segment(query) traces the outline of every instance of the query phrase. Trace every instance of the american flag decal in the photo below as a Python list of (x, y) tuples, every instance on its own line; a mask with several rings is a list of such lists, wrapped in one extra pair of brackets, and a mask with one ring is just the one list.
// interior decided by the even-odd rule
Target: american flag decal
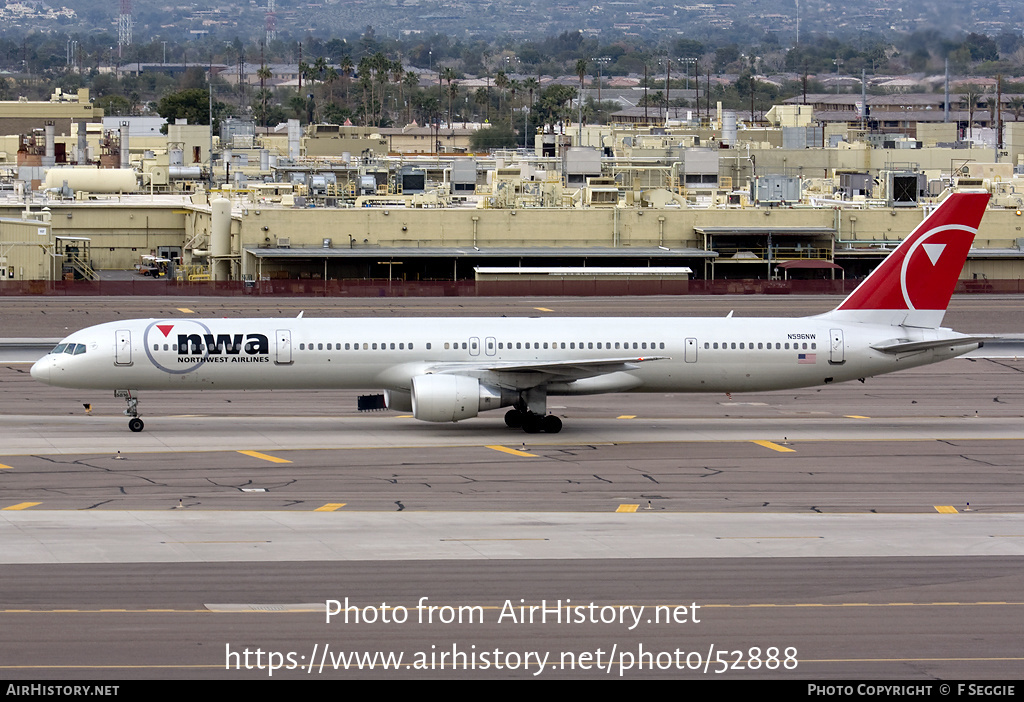
[(812, 353), (809, 354), (805, 353), (798, 354), (797, 363), (800, 364), (816, 364), (816, 354)]

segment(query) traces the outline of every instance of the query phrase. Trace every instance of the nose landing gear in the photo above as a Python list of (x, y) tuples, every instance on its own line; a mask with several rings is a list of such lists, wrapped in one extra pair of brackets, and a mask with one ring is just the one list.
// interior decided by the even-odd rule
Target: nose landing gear
[(136, 433), (141, 432), (144, 428), (144, 421), (139, 417), (138, 406), (138, 398), (132, 395), (132, 390), (115, 390), (115, 397), (121, 397), (126, 400), (127, 406), (124, 412), (125, 415), (131, 417), (128, 424), (130, 430)]

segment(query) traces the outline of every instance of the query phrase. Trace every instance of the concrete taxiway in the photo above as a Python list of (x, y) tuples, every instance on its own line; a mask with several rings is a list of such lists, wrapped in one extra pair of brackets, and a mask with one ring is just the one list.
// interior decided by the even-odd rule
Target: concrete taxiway
[[(382, 657), (359, 671), (330, 664), (315, 675), (432, 677), (585, 677), (604, 675), (710, 678), (1017, 678), (1024, 656), (1021, 642), (1024, 540), (1024, 393), (1021, 361), (1004, 359), (955, 361), (841, 386), (733, 397), (640, 395), (552, 399), (566, 426), (559, 435), (528, 435), (505, 428), (498, 413), (453, 425), (425, 425), (397, 413), (357, 414), (354, 393), (148, 393), (141, 398), (147, 430), (132, 435), (114, 397), (38, 386), (16, 362), (0, 367), (0, 560), (4, 565), (0, 667), (9, 678), (269, 678), (269, 653), (295, 654), (272, 677), (296, 677), (323, 650), (421, 654), (425, 663), (390, 670)], [(70, 327), (137, 316), (345, 315), (504, 314), (708, 314), (813, 314), (835, 304), (824, 298), (741, 298), (413, 301), (181, 299), (0, 300), (9, 335), (59, 337)], [(945, 323), (963, 332), (1024, 333), (1016, 297), (956, 299)], [(364, 618), (358, 625), (324, 622), (325, 601), (348, 597)], [(621, 622), (628, 612), (693, 607), (688, 620)], [(428, 654), (494, 651), (502, 656), (446, 667)], [(629, 664), (641, 650), (684, 652), (681, 669), (664, 656), (647, 668)], [(268, 653), (258, 666), (230, 665), (245, 647)], [(462, 607), (480, 607), (481, 621), (445, 621)], [(519, 620), (519, 606), (548, 608), (547, 619)], [(544, 650), (555, 658), (526, 666), (527, 652)], [(405, 609), (407, 622), (382, 622)]]

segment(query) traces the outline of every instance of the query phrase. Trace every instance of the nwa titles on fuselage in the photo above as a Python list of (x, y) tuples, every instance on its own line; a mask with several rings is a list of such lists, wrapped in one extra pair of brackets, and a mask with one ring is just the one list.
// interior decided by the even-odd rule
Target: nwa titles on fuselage
[(505, 423), (532, 432), (559, 432), (562, 420), (546, 412), (547, 397), (625, 392), (744, 392), (803, 387), (847, 381), (941, 361), (976, 349), (986, 337), (962, 335), (940, 325), (988, 201), (988, 194), (950, 194), (836, 309), (821, 315), (799, 318), (410, 318), (401, 320), (284, 318), (135, 320), (97, 325), (72, 334), (32, 367), (32, 377), (55, 386), (111, 390), (127, 399), (131, 430), (142, 431), (137, 392), (169, 389), (384, 389), (383, 394), (362, 399), (433, 422), (453, 422), (477, 416), (482, 411), (508, 407)]

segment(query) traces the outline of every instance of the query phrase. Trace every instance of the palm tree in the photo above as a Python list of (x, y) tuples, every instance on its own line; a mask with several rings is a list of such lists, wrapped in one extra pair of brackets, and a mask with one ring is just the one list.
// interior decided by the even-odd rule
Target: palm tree
[(969, 84), (962, 87), (959, 92), (961, 96), (960, 99), (960, 106), (968, 108), (969, 116), (967, 126), (968, 134), (973, 127), (974, 113), (976, 105), (982, 94), (982, 89), (978, 86), (973, 84)]
[(1024, 114), (1024, 97), (1016, 96), (1009, 99), (1008, 104), (1009, 107), (1014, 116), (1014, 121), (1019, 121), (1022, 114)]
[(255, 110), (258, 114), (260, 122), (263, 127), (267, 127), (267, 115), (268, 117), (267, 102), (273, 97), (269, 90), (260, 88), (255, 97), (256, 104), (255, 106)]
[[(359, 61), (357, 72), (359, 84), (362, 91), (363, 113), (363, 124), (368, 126), (370, 122), (368, 109), (372, 100), (371, 63), (369, 59), (365, 57)], [(368, 98), (367, 92), (371, 92)]]
[(528, 149), (528, 117), (529, 113), (532, 109), (534, 96), (535, 91), (539, 89), (539, 83), (538, 79), (534, 77), (529, 77), (524, 82), (524, 87), (527, 91), (529, 95), (529, 103), (524, 114), (524, 149)]
[(343, 57), (341, 65), (341, 73), (345, 82), (346, 93), (345, 98), (347, 104), (349, 100), (349, 88), (351, 76), (353, 75), (354, 67), (351, 57), (347, 55)]
[(499, 71), (495, 78), (495, 85), (501, 92), (499, 99), (499, 116), (501, 112), (504, 94), (510, 81), (504, 71)]
[(479, 87), (474, 94), (474, 100), (482, 111), (484, 110), (489, 100), (488, 93), (484, 87)]
[(267, 101), (270, 92), (265, 88), (265, 82), (273, 76), (272, 71), (264, 64), (258, 69), (257, 74), (260, 80), (260, 93), (259, 95), (262, 106), (262, 126), (266, 127)]
[(329, 103), (333, 105), (333, 84), (339, 79), (339, 75), (336, 69), (332, 66), (328, 66), (324, 75), (324, 82), (327, 84), (329, 93)]
[(575, 66), (575, 72), (580, 81), (580, 89), (582, 92), (584, 85), (584, 80), (586, 75), (588, 63), (586, 59), (577, 59)]
[[(379, 103), (374, 103), (375, 110), (374, 117), (375, 124), (380, 125), (383, 115), (385, 97), (386, 85), (389, 79), (390, 69), (390, 62), (382, 52), (378, 52), (373, 55), (371, 61), (372, 69), (375, 73), (375, 79), (380, 88), (380, 99)], [(371, 101), (373, 98), (372, 86), (371, 88)]]
[(302, 95), (294, 95), (289, 100), (289, 106), (300, 120), (306, 115), (307, 101)]
[(524, 82), (524, 86), (529, 94), (529, 105), (532, 107), (534, 100), (534, 94), (536, 90), (539, 90), (539, 83), (538, 79), (534, 77), (529, 77)]
[[(580, 81), (579, 93), (577, 97), (578, 107), (578, 117), (580, 134), (582, 134), (582, 105), (583, 99), (584, 81), (587, 70), (587, 59), (578, 59), (575, 67), (575, 71)], [(578, 145), (582, 147), (582, 143)]]
[(458, 96), (459, 84), (455, 82), (450, 83), (448, 88), (449, 106), (449, 127), (453, 129), (453, 123), (451, 113), (451, 107), (452, 103)]
[(416, 73), (409, 71), (404, 74), (402, 81), (404, 86), (408, 91), (408, 97), (406, 100), (406, 110), (407, 114), (406, 119), (407, 124), (412, 122), (411, 112), (413, 99), (412, 100), (413, 92), (419, 85), (419, 77)]
[(456, 77), (455, 71), (450, 67), (443, 67), (441, 74), (442, 79), (447, 80), (449, 86), (448, 123), (451, 124), (452, 120), (452, 94), (451, 87), (452, 83)]

